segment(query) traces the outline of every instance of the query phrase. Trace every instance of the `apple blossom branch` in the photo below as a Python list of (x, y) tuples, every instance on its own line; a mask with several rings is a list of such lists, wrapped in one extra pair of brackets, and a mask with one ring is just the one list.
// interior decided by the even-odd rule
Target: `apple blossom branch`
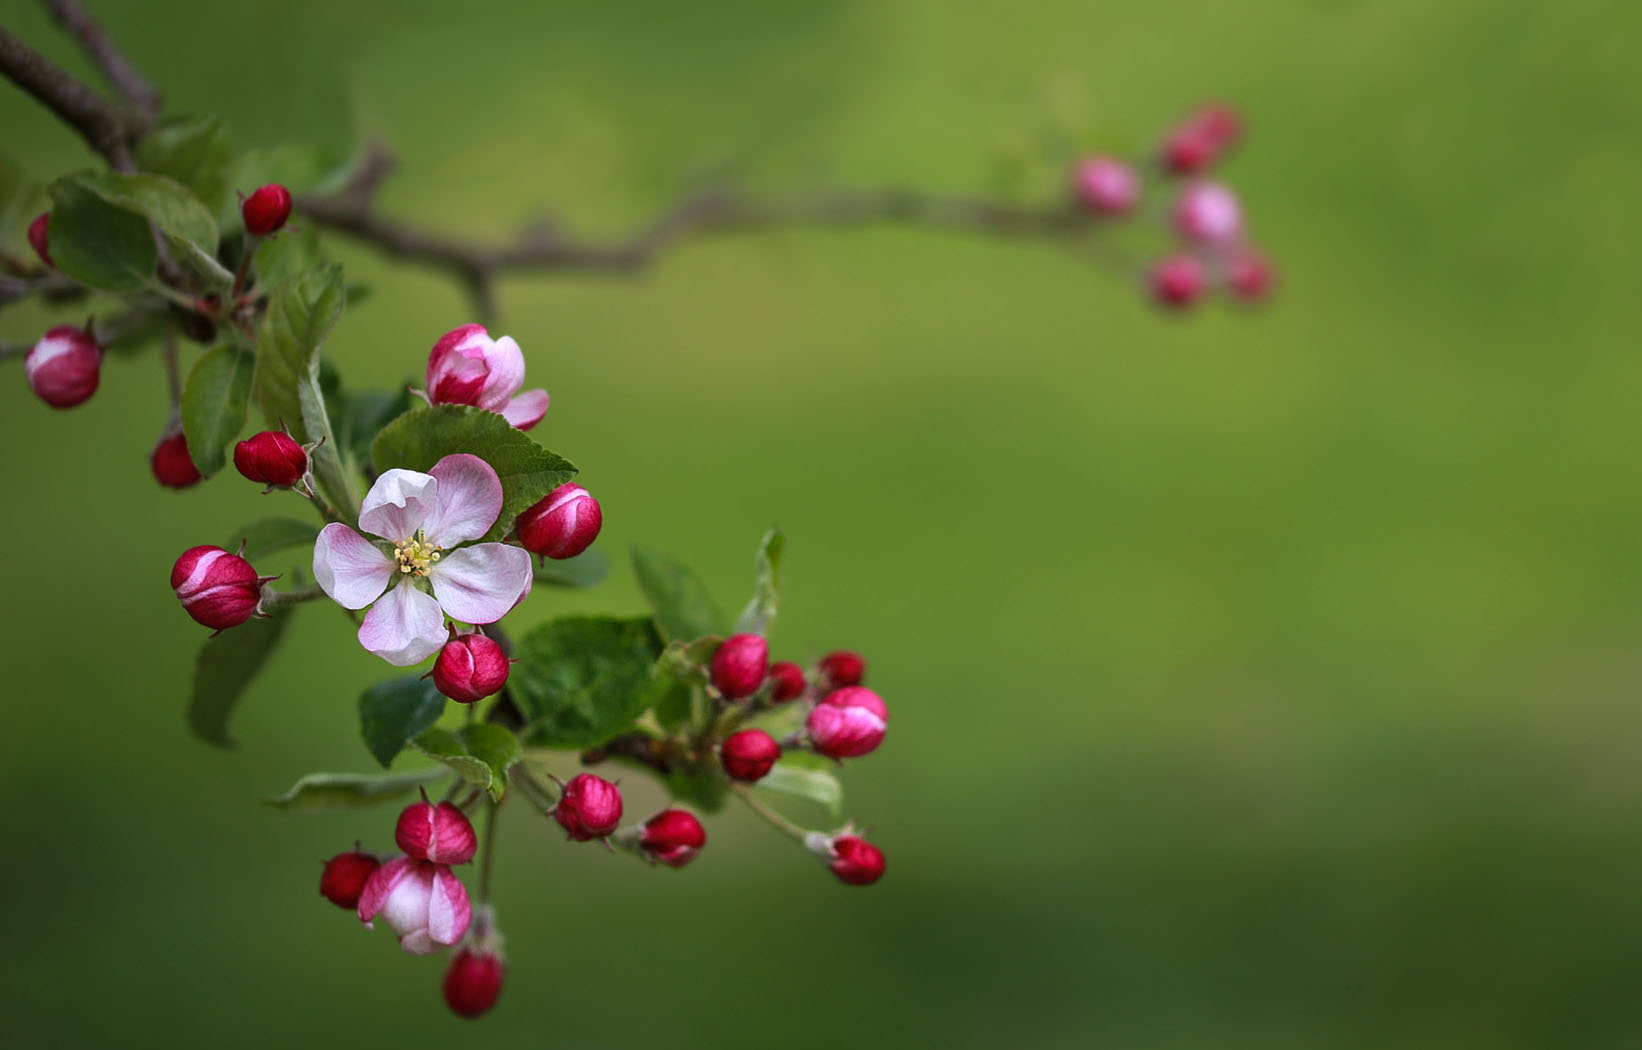
[[(0, 71), (53, 112), (60, 119), (78, 132), (94, 150), (105, 158), (113, 170), (132, 173), (137, 169), (130, 149), (153, 125), (153, 116), (115, 103), (96, 92), (4, 28), (0, 28)], [(85, 23), (97, 38), (107, 42), (87, 19)], [(66, 4), (69, 9), (78, 11), (77, 6)]]

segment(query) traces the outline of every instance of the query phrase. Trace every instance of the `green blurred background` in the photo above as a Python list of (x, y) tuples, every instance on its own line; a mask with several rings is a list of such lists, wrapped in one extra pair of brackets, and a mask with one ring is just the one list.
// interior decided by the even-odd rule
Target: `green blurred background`
[[(791, 233), (690, 243), (640, 279), (517, 277), (502, 287), (504, 323), (555, 400), (538, 437), (578, 462), (605, 509), (604, 551), (650, 542), (688, 559), (731, 607), (748, 592), (753, 544), (773, 520), (789, 533), (787, 600), (774, 637), (778, 656), (858, 647), (895, 716), (886, 748), (847, 769), (849, 805), (889, 853), (889, 875), (873, 890), (847, 889), (743, 810), (710, 821), (710, 849), (679, 874), (574, 845), (521, 807), (506, 813), (497, 894), (513, 967), (500, 1006), (478, 1027), (453, 1019), (439, 999), (440, 960), (408, 958), (315, 895), (320, 860), (356, 839), (387, 849), (393, 810), (282, 815), (256, 803), (311, 769), (367, 769), (354, 698), (385, 669), (317, 606), (240, 710), (231, 754), (190, 740), (180, 716), (200, 629), (177, 610), (164, 578), (174, 556), (286, 501), (227, 480), (176, 495), (152, 484), (145, 458), (163, 417), (159, 362), (112, 360), (91, 403), (57, 414), (30, 397), (15, 364), (0, 399), (5, 515), (4, 948), (0, 956), (0, 1039), (9, 1047), (451, 1045), (575, 1047), (1630, 1047), (1642, 1040), (1642, 565), (1640, 208), (1642, 8), (1624, 3), (1262, 1), (1258, 4), (918, 2), (519, 5), (505, 0), (93, 5), (179, 112), (222, 112), (243, 146), (384, 136), (404, 160), (383, 207), (451, 231), (498, 237), (552, 205), (592, 232), (626, 230), (705, 172), (729, 170), (760, 186), (911, 184), (978, 192), (1056, 133), (1136, 151), (1196, 100), (1225, 97), (1246, 109), (1253, 136), (1227, 171), (1285, 277), (1274, 309), (1163, 319), (1125, 282), (1049, 248), (910, 231)], [(351, 381), (388, 387), (416, 374), (434, 337), (470, 317), (453, 285), (343, 246), (350, 273), (374, 288), (328, 344)], [(43, 179), (89, 161), (79, 143), (9, 85), (0, 95), (5, 150)], [(538, 595), (517, 618), (642, 608), (625, 567), (594, 593)], [(5, 23), (77, 71), (86, 66), (32, 4), (5, 0)], [(0, 338), (32, 340), (48, 317), (20, 307), (0, 315)], [(651, 812), (660, 795), (630, 774), (629, 813)]]

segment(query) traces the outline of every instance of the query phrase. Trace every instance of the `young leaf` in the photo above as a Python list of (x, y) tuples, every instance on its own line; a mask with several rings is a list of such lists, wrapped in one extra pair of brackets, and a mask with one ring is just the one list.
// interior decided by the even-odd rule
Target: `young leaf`
[(182, 184), (163, 175), (106, 173), (93, 175), (68, 176), (108, 204), (145, 218), (163, 236), (178, 259), (225, 292), (233, 277), (214, 259), (218, 241), (218, 228), (212, 212)]
[(444, 709), (446, 699), (429, 680), (410, 674), (379, 683), (366, 690), (359, 698), (361, 734), (369, 752), (386, 768), (409, 741), (421, 734), (437, 721)]
[(422, 753), (448, 766), (469, 783), (486, 790), (494, 800), (499, 800), (506, 791), (508, 770), (522, 758), (522, 751), (517, 737), (504, 727), (491, 723), (475, 723), (455, 732), (437, 728), (426, 730), (413, 741), (413, 746)]
[(830, 771), (800, 768), (785, 762), (776, 764), (756, 785), (758, 789), (809, 800), (825, 808), (833, 820), (841, 820), (843, 815), (843, 789), (837, 778)]
[(530, 725), (529, 742), (538, 747), (585, 748), (599, 745), (625, 730), (671, 686), (652, 675), (652, 666), (662, 647), (649, 618), (624, 619), (600, 616), (565, 617), (535, 628), (522, 638), (509, 684)]
[(225, 747), (234, 745), (227, 732), (229, 716), (245, 690), (273, 653), (288, 625), (292, 608), (276, 608), (269, 618), (257, 618), (224, 631), (203, 644), (197, 657), (191, 698), (187, 714), (189, 729), (206, 742)]
[(235, 531), (224, 546), (231, 551), (244, 544), (243, 557), (255, 563), (258, 559), (281, 550), (314, 543), (319, 528), (310, 522), (284, 517), (266, 517), (250, 523)]
[(231, 159), (231, 148), (219, 118), (212, 116), (171, 121), (156, 128), (141, 140), (136, 149), (136, 158), (142, 170), (167, 176), (188, 188), (214, 216), (222, 213), (228, 198), (228, 171)]
[(440, 405), (409, 411), (386, 426), (372, 444), (372, 466), (378, 473), (394, 467), (425, 472), (446, 455), (465, 452), (481, 457), (495, 469), (503, 486), (503, 510), (487, 538), (498, 539), (511, 528), (517, 515), (575, 476), (576, 466), (544, 448), (498, 415), (472, 406)]
[(785, 540), (779, 529), (772, 528), (763, 537), (755, 559), (756, 579), (754, 596), (737, 621), (736, 632), (766, 635), (776, 615), (781, 595), (781, 562)]
[(358, 505), (343, 469), (318, 383), (320, 347), (343, 311), (345, 299), (340, 265), (314, 268), (278, 287), (270, 299), (258, 342), (255, 387), (258, 400), (270, 426), (284, 422), (300, 442), (324, 441), (313, 453), (312, 462), (316, 480), (327, 499), (347, 513)]
[(675, 679), (667, 689), (654, 702), (652, 710), (657, 723), (663, 730), (671, 733), (691, 723), (695, 713), (696, 698), (700, 690), (692, 684)]
[(574, 588), (589, 588), (601, 582), (608, 572), (609, 567), (608, 558), (599, 550), (588, 550), (581, 554), (568, 559), (535, 558), (534, 579), (536, 583), (551, 586)]
[(314, 809), (318, 810), (355, 808), (392, 800), (405, 794), (414, 788), (448, 776), (450, 772), (442, 767), (382, 774), (317, 773), (304, 776), (283, 794), (264, 798), (264, 804), (277, 809)]
[(233, 346), (222, 346), (203, 355), (190, 372), (181, 400), (181, 417), (190, 455), (201, 474), (209, 477), (223, 468), (228, 456), (225, 446), (237, 438), (245, 423), (255, 361), (250, 353)]
[(54, 263), (62, 273), (82, 284), (105, 291), (127, 293), (144, 289), (151, 279), (158, 259), (155, 241), (147, 221), (141, 215), (108, 202), (85, 184), (89, 174), (62, 177), (51, 184), (52, 215), (49, 238)]
[(257, 282), (261, 287), (275, 287), (307, 270), (318, 266), (324, 259), (317, 230), (309, 225), (298, 230), (285, 229), (276, 237), (264, 238), (256, 247), (254, 263)]
[(729, 633), (727, 619), (696, 575), (682, 564), (662, 553), (635, 545), (630, 555), (638, 584), (652, 608), (657, 626), (666, 639), (688, 641), (707, 635), (725, 635)]

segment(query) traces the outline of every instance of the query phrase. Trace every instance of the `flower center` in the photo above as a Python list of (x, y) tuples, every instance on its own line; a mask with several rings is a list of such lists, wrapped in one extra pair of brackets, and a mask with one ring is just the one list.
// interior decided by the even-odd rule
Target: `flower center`
[(394, 553), (401, 573), (425, 577), (433, 564), (441, 558), (442, 548), (428, 542), (423, 531), (419, 529), (413, 538), (396, 543)]

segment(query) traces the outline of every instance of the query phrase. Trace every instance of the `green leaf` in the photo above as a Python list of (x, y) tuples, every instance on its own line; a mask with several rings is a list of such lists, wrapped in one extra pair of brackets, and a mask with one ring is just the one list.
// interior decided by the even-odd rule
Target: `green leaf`
[(342, 406), (337, 428), (345, 453), (350, 464), (362, 466), (370, 461), (371, 445), (378, 433), (390, 422), (411, 409), (418, 400), (410, 393), (407, 383), (392, 393), (374, 390), (341, 394)]
[(218, 242), (218, 227), (211, 211), (182, 184), (163, 175), (103, 173), (94, 175), (85, 174), (68, 177), (108, 204), (143, 217), (164, 237), (178, 260), (225, 292), (231, 284), (233, 278), (215, 259)]
[(238, 437), (245, 424), (255, 362), (253, 354), (232, 346), (222, 346), (203, 355), (190, 372), (181, 400), (181, 416), (191, 458), (202, 474), (208, 477), (222, 469), (228, 458), (227, 445)]
[(662, 553), (634, 545), (631, 554), (632, 565), (638, 583), (654, 613), (656, 623), (663, 636), (670, 640), (691, 640), (706, 635), (725, 635), (730, 633), (727, 619), (697, 576), (682, 564)]
[(689, 683), (674, 679), (670, 686), (655, 700), (652, 710), (658, 724), (664, 731), (673, 732), (691, 723), (696, 713), (697, 695), (702, 691)]
[(833, 820), (841, 820), (843, 815), (843, 789), (837, 778), (829, 771), (797, 767), (781, 761), (772, 768), (768, 774), (757, 782), (758, 789), (811, 801), (825, 808)]
[(321, 264), (324, 258), (317, 229), (311, 226), (304, 226), (299, 229), (283, 229), (278, 236), (262, 239), (256, 248), (254, 261), (257, 284), (266, 288), (275, 287), (300, 274)]
[(506, 791), (508, 770), (522, 758), (522, 750), (516, 736), (504, 727), (491, 723), (474, 723), (454, 732), (438, 728), (426, 730), (413, 741), (413, 746), (422, 753), (448, 766), (469, 783), (486, 790), (494, 800), (499, 800)]
[(736, 623), (736, 632), (766, 635), (776, 615), (781, 595), (781, 563), (785, 540), (779, 529), (771, 528), (762, 539), (755, 559), (756, 579), (754, 595)]
[(608, 558), (599, 550), (589, 550), (570, 559), (535, 559), (534, 579), (536, 583), (552, 586), (575, 588), (589, 588), (602, 581), (609, 571)]
[(379, 683), (366, 690), (359, 698), (361, 733), (367, 749), (386, 769), (407, 743), (433, 725), (444, 711), (446, 699), (429, 679), (410, 674)]
[(255, 391), (270, 426), (283, 422), (301, 443), (323, 441), (311, 456), (316, 482), (328, 500), (347, 515), (358, 505), (343, 467), (319, 386), (319, 350), (345, 306), (341, 266), (335, 264), (310, 270), (280, 285), (270, 298), (258, 341)]
[(419, 786), (447, 777), (450, 772), (442, 767), (382, 774), (317, 773), (304, 776), (283, 794), (264, 798), (264, 804), (277, 809), (308, 809), (321, 810), (355, 808), (392, 800)]
[(481, 457), (496, 470), (503, 488), (503, 510), (487, 538), (495, 540), (511, 529), (517, 515), (575, 476), (575, 465), (540, 446), (532, 438), (508, 424), (502, 416), (471, 406), (441, 405), (409, 411), (386, 426), (372, 444), (372, 467), (379, 473), (394, 467), (425, 472), (446, 455), (465, 452)]
[(291, 608), (276, 608), (269, 618), (255, 618), (212, 637), (203, 644), (197, 656), (191, 698), (187, 713), (189, 728), (200, 738), (215, 745), (227, 747), (234, 745), (227, 732), (229, 716), (243, 693), (273, 653), (288, 626)]
[(676, 801), (690, 805), (704, 813), (714, 813), (723, 809), (728, 796), (728, 782), (716, 764), (706, 766), (678, 768), (664, 778), (664, 784), (670, 796)]
[(587, 748), (601, 744), (631, 726), (671, 685), (652, 676), (652, 666), (662, 646), (648, 617), (625, 619), (601, 616), (565, 617), (534, 628), (522, 638), (509, 684), (529, 723), (528, 742), (542, 747)]
[(222, 214), (228, 199), (228, 172), (232, 157), (230, 143), (218, 117), (173, 120), (153, 130), (140, 141), (136, 149), (136, 159), (143, 170), (167, 176), (188, 188), (213, 215)]
[(281, 550), (314, 543), (319, 527), (307, 521), (282, 517), (266, 517), (247, 524), (233, 533), (225, 545), (229, 549), (235, 549), (243, 542), (244, 548), (243, 557), (255, 563), (258, 559)]
[(706, 666), (723, 641), (722, 636), (708, 635), (690, 641), (676, 640), (668, 643), (656, 660), (655, 673), (688, 682), (706, 681)]
[(52, 259), (60, 271), (77, 282), (104, 291), (127, 293), (144, 289), (151, 280), (158, 258), (155, 240), (147, 221), (139, 214), (108, 202), (85, 183), (93, 175), (68, 175), (53, 182), (48, 190), (53, 205), (49, 236)]

